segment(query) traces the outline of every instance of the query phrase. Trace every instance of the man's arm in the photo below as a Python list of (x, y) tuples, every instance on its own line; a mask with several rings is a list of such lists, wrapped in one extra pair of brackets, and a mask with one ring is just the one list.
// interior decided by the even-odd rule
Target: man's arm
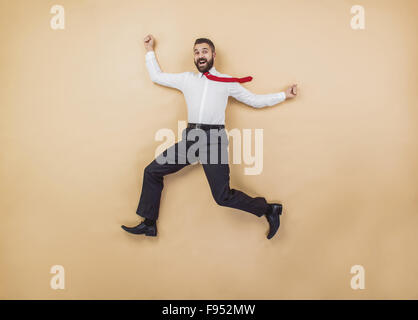
[(268, 106), (272, 106), (277, 104), (286, 100), (286, 93), (282, 92), (269, 94), (255, 94), (243, 87), (240, 83), (233, 82), (229, 88), (229, 95), (237, 100), (255, 108), (262, 108)]
[(188, 73), (189, 72), (179, 73), (168, 73), (162, 72), (156, 59), (154, 51), (148, 51), (146, 54), (146, 64), (151, 80), (156, 83), (165, 86), (177, 89), (182, 92), (185, 79)]
[(168, 73), (162, 72), (160, 67), (156, 59), (154, 48), (154, 39), (151, 35), (147, 35), (144, 40), (144, 44), (147, 51), (145, 58), (146, 64), (151, 80), (156, 83), (165, 86), (177, 89), (181, 91), (183, 90), (185, 79), (189, 72), (179, 73)]
[(284, 101), (287, 99), (296, 97), (297, 93), (297, 84), (294, 84), (284, 91), (283, 92), (268, 94), (255, 94), (243, 87), (240, 83), (233, 82), (229, 88), (229, 95), (233, 97), (237, 100), (255, 108), (262, 108), (268, 106), (272, 106)]

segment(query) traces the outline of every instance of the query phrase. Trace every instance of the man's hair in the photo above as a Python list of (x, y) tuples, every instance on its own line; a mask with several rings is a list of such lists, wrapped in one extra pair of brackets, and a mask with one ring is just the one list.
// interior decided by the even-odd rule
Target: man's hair
[(209, 45), (211, 48), (212, 52), (215, 52), (215, 46), (211, 40), (206, 38), (200, 38), (196, 39), (196, 40), (194, 45), (199, 44), (205, 43), (209, 44)]

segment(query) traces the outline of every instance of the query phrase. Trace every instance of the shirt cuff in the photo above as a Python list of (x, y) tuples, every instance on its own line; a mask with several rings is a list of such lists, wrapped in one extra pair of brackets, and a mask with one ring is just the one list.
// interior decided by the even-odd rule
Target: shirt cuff
[(145, 54), (146, 61), (150, 60), (154, 58), (155, 58), (155, 52), (153, 51), (147, 51), (146, 56)]
[(287, 93), (283, 92), (278, 93), (282, 95), (282, 99), (283, 101), (286, 100), (286, 94)]

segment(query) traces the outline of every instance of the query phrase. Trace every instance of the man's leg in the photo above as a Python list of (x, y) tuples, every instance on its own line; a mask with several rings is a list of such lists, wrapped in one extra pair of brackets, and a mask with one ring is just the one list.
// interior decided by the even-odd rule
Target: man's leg
[[(158, 219), (161, 195), (164, 186), (163, 179), (164, 181), (164, 176), (178, 171), (190, 164), (186, 157), (186, 144), (185, 140), (181, 140), (181, 141), (173, 145), (164, 151), (144, 169), (142, 189), (139, 203), (136, 212), (140, 216), (154, 221)], [(167, 160), (166, 163), (163, 163), (163, 157)]]
[(253, 214), (260, 217), (269, 212), (270, 211), (270, 207), (265, 198), (261, 197), (251, 197), (243, 192), (235, 189), (230, 189), (230, 170), (228, 164), (202, 164), (213, 196), (217, 204), (224, 206), (242, 210)]
[(157, 236), (157, 228), (156, 221), (158, 218), (164, 176), (178, 171), (191, 163), (186, 160), (186, 140), (182, 139), (181, 141), (173, 145), (161, 153), (144, 169), (142, 189), (140, 199), (136, 213), (140, 216), (146, 219), (135, 227), (129, 227), (122, 225), (122, 229), (130, 233), (137, 234), (144, 234), (147, 236)]
[[(220, 132), (224, 139), (219, 141), (213, 142), (208, 141), (208, 146), (206, 151), (207, 159), (206, 164), (202, 163), (213, 196), (217, 204), (224, 206), (242, 210), (253, 214), (259, 217), (270, 212), (271, 208), (264, 197), (251, 197), (243, 192), (235, 189), (230, 189), (230, 170), (228, 162), (228, 143), (225, 132)], [(215, 152), (213, 161), (210, 161), (210, 154)]]

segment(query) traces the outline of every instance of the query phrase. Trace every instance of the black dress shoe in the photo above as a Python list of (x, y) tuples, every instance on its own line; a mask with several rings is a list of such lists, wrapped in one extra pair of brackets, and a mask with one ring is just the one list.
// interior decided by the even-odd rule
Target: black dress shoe
[(157, 229), (156, 224), (149, 226), (147, 225), (143, 222), (140, 223), (140, 224), (134, 227), (127, 227), (123, 225), (121, 226), (123, 230), (133, 234), (144, 234), (147, 236), (156, 236), (157, 234)]
[(279, 228), (280, 224), (280, 216), (282, 213), (282, 205), (277, 203), (272, 203), (274, 204), (268, 204), (271, 206), (271, 210), (272, 209), (270, 213), (266, 214), (266, 217), (269, 223), (270, 227), (269, 234), (268, 232), (267, 239), (271, 239), (276, 233)]

